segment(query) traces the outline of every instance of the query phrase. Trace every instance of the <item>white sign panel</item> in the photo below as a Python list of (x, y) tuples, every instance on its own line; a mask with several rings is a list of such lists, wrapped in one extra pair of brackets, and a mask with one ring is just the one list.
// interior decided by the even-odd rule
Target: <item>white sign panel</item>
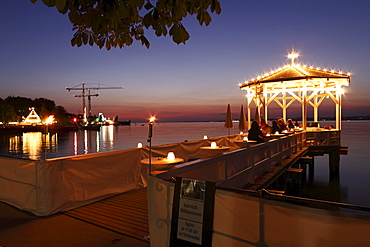
[(178, 229), (177, 238), (180, 239), (197, 244), (201, 245), (202, 241), (202, 224), (200, 223), (194, 222), (179, 218), (178, 225)]

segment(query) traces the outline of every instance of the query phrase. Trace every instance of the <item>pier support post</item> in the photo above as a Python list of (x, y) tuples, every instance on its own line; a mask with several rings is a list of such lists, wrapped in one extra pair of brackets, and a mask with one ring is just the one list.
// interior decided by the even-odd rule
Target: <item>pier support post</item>
[(330, 181), (334, 180), (339, 180), (339, 169), (340, 159), (340, 155), (338, 150), (334, 150), (329, 153), (329, 177)]

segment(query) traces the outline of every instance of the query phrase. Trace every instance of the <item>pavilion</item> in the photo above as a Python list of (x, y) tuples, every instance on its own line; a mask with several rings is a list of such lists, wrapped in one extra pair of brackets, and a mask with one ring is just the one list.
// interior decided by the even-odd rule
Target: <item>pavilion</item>
[(268, 120), (268, 107), (273, 101), (282, 108), (282, 118), (286, 121), (288, 108), (295, 100), (301, 104), (302, 122), (303, 129), (306, 130), (307, 124), (307, 105), (313, 106), (314, 122), (318, 122), (319, 118), (318, 114), (320, 106), (325, 99), (330, 99), (335, 103), (336, 113), (336, 129), (341, 130), (341, 115), (343, 87), (350, 85), (350, 73), (345, 74), (341, 71), (337, 72), (333, 70), (321, 69), (317, 67), (301, 65), (294, 62), (298, 55), (294, 50), (294, 45), (291, 52), (288, 56), (291, 60), (291, 64), (277, 69), (253, 79), (239, 84), (239, 88), (246, 91), (248, 123), (250, 127), (251, 121), (251, 107), (253, 102), (256, 107), (256, 116), (260, 116), (261, 107), (264, 109), (264, 118)]
[(30, 109), (30, 113), (29, 114), (22, 122), (22, 124), (29, 125), (35, 125), (42, 124), (42, 121), (38, 114), (36, 112), (34, 108), (35, 107), (31, 107)]

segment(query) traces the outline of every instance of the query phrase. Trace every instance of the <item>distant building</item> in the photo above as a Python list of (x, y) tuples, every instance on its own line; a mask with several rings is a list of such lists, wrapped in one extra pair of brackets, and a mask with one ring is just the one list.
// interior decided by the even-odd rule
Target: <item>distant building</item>
[(42, 124), (42, 120), (41, 119), (35, 111), (33, 106), (31, 109), (30, 107), (30, 111), (31, 111), (27, 117), (22, 121), (22, 124), (27, 125), (33, 125)]

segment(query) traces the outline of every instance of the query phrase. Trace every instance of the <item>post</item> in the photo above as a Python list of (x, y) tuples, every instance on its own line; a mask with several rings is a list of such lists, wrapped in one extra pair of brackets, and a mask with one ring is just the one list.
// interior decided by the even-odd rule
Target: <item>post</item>
[(342, 96), (341, 87), (339, 83), (337, 83), (336, 96), (336, 101), (337, 99), (336, 106), (336, 129), (341, 130), (341, 118), (342, 100)]
[(148, 124), (148, 134), (149, 150), (149, 175), (153, 174), (152, 173), (151, 169), (152, 163), (151, 165), (152, 161), (152, 139), (151, 141), (153, 134), (153, 126), (155, 118), (156, 117), (151, 117)]

